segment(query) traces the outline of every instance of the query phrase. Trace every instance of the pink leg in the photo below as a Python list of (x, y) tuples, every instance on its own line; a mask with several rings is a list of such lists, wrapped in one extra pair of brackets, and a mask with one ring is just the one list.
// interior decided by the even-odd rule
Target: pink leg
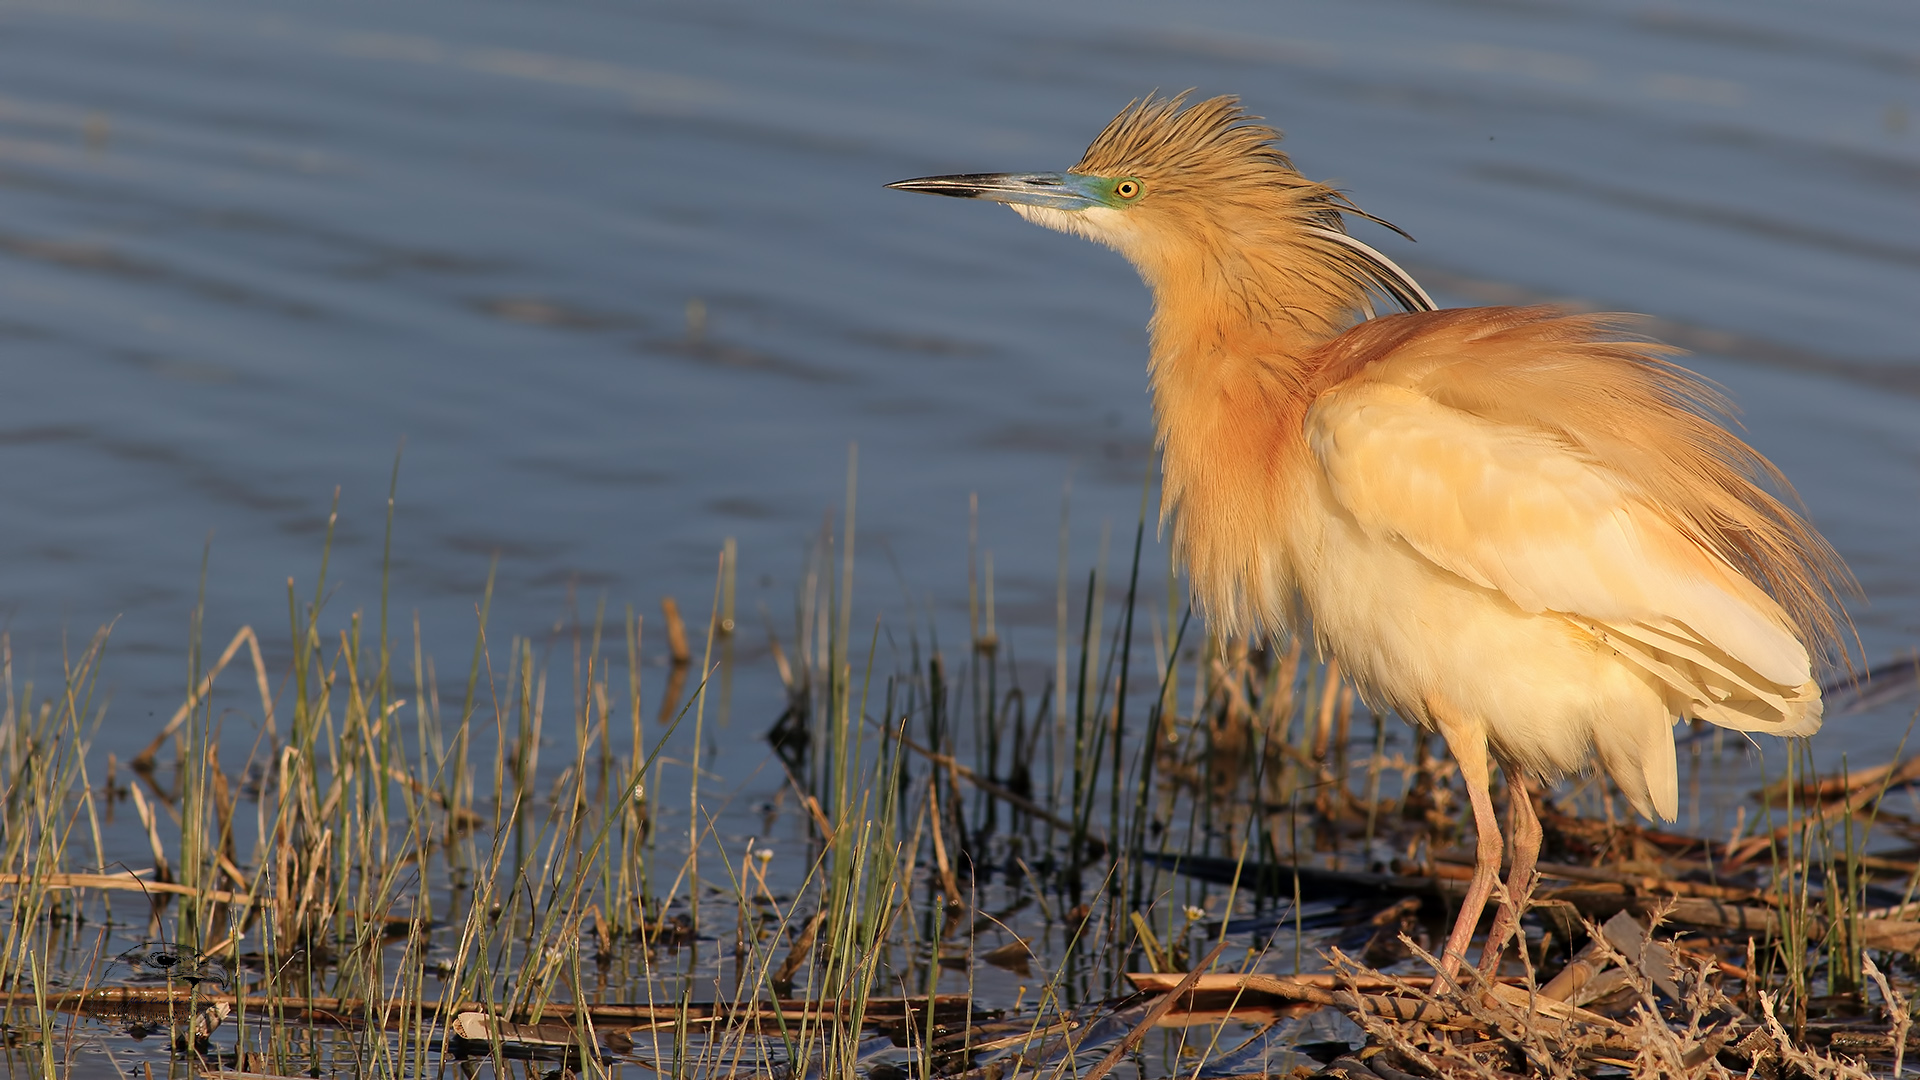
[(1442, 956), (1441, 972), (1451, 979), (1459, 970), (1499, 873), (1503, 846), (1490, 794), (1490, 774), (1484, 735), (1477, 728), (1460, 722), (1459, 718), (1429, 702), (1429, 711), (1438, 723), (1460, 767), (1473, 811), (1477, 830), (1476, 863), (1472, 879)]
[(1511, 834), (1512, 856), (1506, 896), (1501, 902), (1495, 922), (1484, 947), (1480, 967), (1483, 973), (1491, 975), (1496, 973), (1507, 942), (1515, 932), (1531, 896), (1535, 869), (1543, 832), (1524, 779), (1507, 769), (1509, 777), (1510, 799), (1509, 827)]

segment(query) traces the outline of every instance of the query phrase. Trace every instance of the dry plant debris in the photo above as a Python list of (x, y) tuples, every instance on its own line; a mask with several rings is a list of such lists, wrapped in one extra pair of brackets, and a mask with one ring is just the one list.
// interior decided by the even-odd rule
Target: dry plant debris
[[(1432, 740), (1366, 710), (1334, 666), (1244, 642), (1184, 642), (1188, 624), (1169, 617), (1154, 662), (1127, 655), (1132, 608), (1102, 612), (1111, 587), (1089, 582), (1074, 682), (1052, 682), (1029, 704), (1011, 646), (986, 620), (957, 662), (934, 650), (892, 674), (859, 671), (834, 609), (836, 557), (827, 542), (812, 570), (792, 654), (772, 642), (788, 705), (774, 747), (782, 774), (747, 843), (728, 837), (701, 761), (703, 692), (728, 678), (719, 625), (668, 627), (664, 685), (641, 695), (642, 621), (628, 616), (624, 672), (595, 629), (576, 627), (572, 723), (542, 712), (547, 676), (534, 641), (476, 642), (467, 707), (442, 709), (426, 663), (404, 697), (385, 653), (297, 605), (291, 674), (270, 671), (251, 629), (236, 634), (155, 740), (130, 773), (88, 772), (91, 693), (104, 636), (74, 660), (67, 688), (38, 705), (22, 694), (0, 719), (0, 849), (0, 896), (9, 907), (0, 992), (28, 1046), (50, 1047), (71, 1016), (156, 1034), (211, 1073), (296, 1076), (324, 1048), (408, 1077), (458, 1057), (551, 1062), (584, 1076), (629, 1067), (676, 1077), (833, 1075), (889, 1080), (1296, 1075), (1361, 1077), (1862, 1076), (1903, 1066), (1920, 933), (1920, 816), (1904, 816), (1885, 796), (1920, 779), (1920, 757), (1835, 777), (1804, 767), (1747, 797), (1730, 836), (1683, 836), (1627, 821), (1603, 784), (1574, 785), (1538, 807), (1549, 845), (1515, 964), (1457, 987), (1418, 975), (1470, 872), (1457, 772)], [(223, 765), (217, 718), (258, 707), (260, 745)], [(141, 859), (131, 868), (87, 851), (97, 825)]]

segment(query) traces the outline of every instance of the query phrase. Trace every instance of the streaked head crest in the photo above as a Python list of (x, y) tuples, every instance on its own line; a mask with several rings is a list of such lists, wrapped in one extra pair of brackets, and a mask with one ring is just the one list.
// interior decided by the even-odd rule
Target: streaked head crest
[(1201, 215), (1237, 238), (1236, 247), (1247, 248), (1262, 230), (1294, 230), (1282, 237), (1263, 236), (1277, 250), (1312, 249), (1333, 282), (1331, 306), (1344, 308), (1350, 301), (1370, 315), (1369, 293), (1383, 294), (1407, 310), (1432, 310), (1435, 305), (1416, 281), (1384, 254), (1348, 235), (1343, 214), (1360, 216), (1404, 235), (1397, 227), (1362, 210), (1336, 188), (1304, 178), (1276, 145), (1282, 133), (1246, 113), (1235, 96), (1215, 96), (1188, 107), (1184, 93), (1168, 98), (1145, 97), (1131, 103), (1107, 124), (1070, 172), (1091, 176), (1138, 178), (1144, 187), (1141, 206), (1178, 207)]
[(1186, 107), (1187, 92), (1170, 98), (1147, 97), (1130, 103), (1095, 139), (1071, 172), (1099, 176), (1144, 175), (1162, 183), (1178, 181), (1182, 173), (1202, 174), (1212, 183), (1239, 178), (1304, 182), (1287, 156), (1274, 145), (1282, 134), (1247, 114), (1235, 96), (1217, 96)]

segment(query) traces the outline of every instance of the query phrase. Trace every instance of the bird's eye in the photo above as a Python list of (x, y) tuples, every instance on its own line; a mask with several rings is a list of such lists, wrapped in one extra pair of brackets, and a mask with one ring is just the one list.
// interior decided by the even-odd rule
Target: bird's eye
[(1125, 179), (1118, 182), (1115, 186), (1114, 191), (1117, 196), (1124, 200), (1132, 200), (1140, 194), (1141, 186), (1138, 181), (1131, 179)]

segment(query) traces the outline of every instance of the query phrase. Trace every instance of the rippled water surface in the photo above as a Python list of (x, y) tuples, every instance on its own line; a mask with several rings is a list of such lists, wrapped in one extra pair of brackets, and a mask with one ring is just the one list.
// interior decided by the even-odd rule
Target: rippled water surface
[[(885, 182), (932, 173), (1064, 168), (1126, 101), (1154, 89), (1234, 93), (1285, 130), (1294, 161), (1419, 238), (1360, 228), (1448, 305), (1546, 301), (1644, 313), (1743, 406), (1751, 440), (1784, 468), (1865, 589), (1852, 614), (1870, 660), (1902, 654), (1920, 637), (1920, 7), (1907, 1), (1658, 3), (1447, 0), (693, 3), (0, 0), (0, 612), (10, 637), (12, 690), (59, 685), (63, 654), (111, 622), (101, 747), (127, 759), (180, 707), (199, 602), (208, 650), (254, 625), (276, 679), (288, 659), (288, 583), (312, 598), (338, 489), (324, 628), (374, 633), (384, 607), (411, 695), (414, 626), (448, 696), (464, 679), (491, 566), (490, 655), (530, 638), (548, 659), (550, 711), (566, 714), (573, 627), (630, 609), (645, 616), (649, 713), (665, 679), (659, 598), (676, 597), (700, 640), (724, 541), (739, 545), (737, 670), (703, 762), (720, 830), (803, 851), (803, 823), (754, 812), (784, 787), (758, 736), (781, 710), (768, 630), (792, 646), (809, 550), (845, 513), (850, 445), (858, 445), (856, 643), (880, 620), (881, 670), (968, 637), (969, 537), (976, 531), (1005, 647), (1038, 679), (1053, 656), (1064, 486), (1072, 484), (1067, 554), (1075, 598), (1102, 550), (1118, 576), (1154, 465), (1144, 377), (1146, 290), (1113, 253), (1029, 226), (1001, 209), (887, 192)], [(1884, 761), (1902, 733), (1912, 700), (1831, 720), (1817, 747), (1824, 760)], [(214, 704), (238, 771), (260, 719), (248, 675), (224, 682)], [(1165, 557), (1148, 533), (1141, 647), (1165, 638)], [(124, 812), (106, 856), (145, 866), (145, 839)], [(688, 804), (669, 799), (658, 811), (671, 848)], [(1694, 755), (1686, 823), (1701, 827)], [(390, 556), (385, 521), (399, 455)]]
[[(882, 183), (924, 173), (1065, 167), (1119, 106), (1153, 88), (1233, 92), (1285, 129), (1295, 162), (1420, 238), (1364, 233), (1423, 278), (1443, 304), (1543, 300), (1648, 313), (1742, 404), (1753, 441), (1782, 465), (1866, 589), (1855, 616), (1868, 655), (1880, 659), (1920, 642), (1920, 314), (1920, 9), (1910, 4), (1427, 2), (640, 4), (129, 2), (0, 3), (0, 504), (0, 590), (19, 679), (56, 680), (63, 643), (114, 620), (106, 747), (142, 745), (185, 688), (191, 611), (203, 586), (212, 647), (249, 622), (284, 656), (287, 577), (313, 588), (333, 489), (341, 490), (330, 574), (335, 612), (378, 611), (387, 487), (403, 440), (391, 565), (391, 618), (403, 629), (417, 611), (427, 652), (463, 670), (490, 561), (499, 558), (490, 639), (544, 635), (606, 604), (650, 614), (667, 593), (703, 621), (722, 539), (739, 540), (743, 663), (733, 724), (755, 733), (777, 711), (760, 612), (786, 633), (806, 547), (843, 504), (849, 443), (859, 444), (859, 624), (965, 617), (970, 494), (994, 562), (998, 616), (1036, 659), (1050, 653), (1062, 486), (1071, 477), (1075, 573), (1093, 563), (1105, 521), (1123, 550), (1151, 463), (1142, 285), (1112, 253), (1028, 226), (1001, 210), (888, 193)], [(1827, 744), (1869, 757), (1890, 751), (1898, 723), (1837, 719)]]

